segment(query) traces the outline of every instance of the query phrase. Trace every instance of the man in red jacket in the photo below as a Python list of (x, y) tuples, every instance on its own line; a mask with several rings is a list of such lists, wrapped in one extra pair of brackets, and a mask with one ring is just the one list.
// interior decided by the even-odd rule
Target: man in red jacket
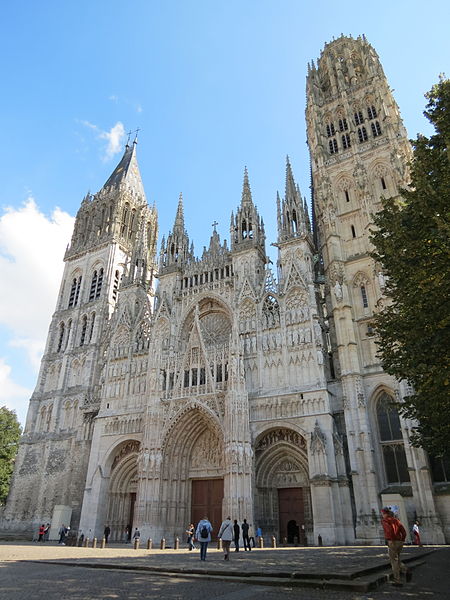
[(389, 508), (386, 507), (382, 509), (382, 524), (384, 531), (385, 538), (388, 542), (389, 556), (393, 573), (393, 586), (402, 586), (400, 578), (400, 573), (410, 574), (407, 568), (400, 560), (400, 554), (402, 550), (406, 536), (406, 531), (402, 523), (397, 519)]

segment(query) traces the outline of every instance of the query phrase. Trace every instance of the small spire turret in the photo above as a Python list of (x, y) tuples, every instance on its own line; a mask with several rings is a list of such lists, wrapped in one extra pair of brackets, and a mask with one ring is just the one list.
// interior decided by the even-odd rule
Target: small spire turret
[(231, 216), (231, 249), (234, 250), (248, 248), (254, 246), (258, 246), (265, 255), (265, 240), (264, 225), (253, 202), (249, 180), (247, 167), (245, 166), (241, 202), (235, 217)]

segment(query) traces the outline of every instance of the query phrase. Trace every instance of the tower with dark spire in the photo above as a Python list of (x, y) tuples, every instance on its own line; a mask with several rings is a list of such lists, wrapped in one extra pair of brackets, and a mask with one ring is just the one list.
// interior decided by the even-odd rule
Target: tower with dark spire
[[(19, 463), (26, 462), (31, 452), (40, 466), (31, 474), (17, 475), (8, 509), (14, 510), (15, 503), (24, 495), (35, 499), (27, 514), (29, 521), (36, 519), (51, 522), (54, 505), (71, 505), (72, 514), (64, 519), (79, 522), (83, 491), (95, 422), (105, 390), (99, 381), (104, 366), (106, 336), (122, 289), (139, 288), (140, 303), (151, 311), (153, 279), (156, 271), (155, 257), (157, 238), (157, 215), (155, 207), (148, 207), (136, 157), (136, 142), (126, 147), (122, 158), (99, 192), (85, 195), (77, 214), (71, 242), (65, 254), (65, 266), (56, 308), (50, 326), (46, 346), (36, 387), (30, 401), (23, 441), (18, 457)], [(134, 292), (132, 310), (136, 313), (137, 297)], [(53, 457), (58, 457), (57, 466), (53, 465)], [(43, 476), (43, 472), (52, 473), (51, 477)], [(75, 453), (78, 460), (70, 461)]]

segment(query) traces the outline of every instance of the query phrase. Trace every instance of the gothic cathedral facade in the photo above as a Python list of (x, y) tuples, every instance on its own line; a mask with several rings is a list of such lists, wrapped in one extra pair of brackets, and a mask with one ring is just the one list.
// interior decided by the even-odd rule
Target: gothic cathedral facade
[(77, 214), (73, 236), (65, 256), (65, 270), (37, 382), (30, 404), (8, 501), (0, 520), (1, 530), (28, 532), (64, 513), (74, 529), (101, 538), (105, 524), (110, 526), (113, 540), (124, 540), (127, 527), (139, 526), (142, 536), (154, 539), (182, 536), (188, 524), (208, 515), (216, 531), (223, 516), (247, 520), (281, 541), (316, 544), (319, 534), (325, 544), (375, 544), (383, 540), (379, 516), (381, 505), (392, 504), (404, 520), (420, 519), (427, 543), (450, 541), (450, 503), (433, 475), (427, 455), (407, 442), (412, 423), (400, 417), (393, 403), (408, 393), (408, 387), (382, 372), (370, 319), (385, 301), (383, 267), (370, 257), (371, 215), (379, 209), (381, 196), (395, 197), (408, 182), (409, 141), (377, 54), (365, 38), (342, 37), (326, 45), (317, 63), (308, 66), (306, 122), (312, 174), (312, 222), (287, 160), (284, 196), (276, 198), (278, 263), (273, 274), (266, 255), (264, 223), (253, 200), (248, 175), (245, 170), (241, 202), (231, 217), (229, 246), (214, 230), (208, 248), (197, 258), (184, 225), (183, 202), (180, 196), (172, 231), (162, 240), (157, 261), (157, 211), (147, 204), (136, 157), (136, 143), (127, 146), (122, 159), (99, 193), (85, 197)]

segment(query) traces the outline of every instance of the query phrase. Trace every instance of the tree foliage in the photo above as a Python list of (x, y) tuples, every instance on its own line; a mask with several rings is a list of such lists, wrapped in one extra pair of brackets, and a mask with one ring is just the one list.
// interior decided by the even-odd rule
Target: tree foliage
[(0, 505), (5, 504), (9, 488), (10, 481), (14, 466), (14, 462), (18, 447), (19, 440), (21, 433), (21, 427), (19, 423), (15, 412), (4, 406), (0, 408)]
[(375, 318), (375, 326), (379, 339), (379, 352), (384, 369), (392, 375), (409, 383), (413, 390), (400, 409), (405, 416), (418, 420), (418, 425), (412, 437), (413, 444), (422, 446), (434, 455), (448, 454), (450, 445), (450, 189), (450, 80), (441, 78), (427, 95), (428, 103), (424, 113), (435, 129), (435, 134), (429, 138), (420, 135), (413, 142), (414, 156), (411, 167), (411, 187), (402, 191), (402, 200), (386, 199), (383, 203), (383, 208), (374, 218), (376, 229), (371, 237), (375, 247), (374, 258), (382, 264), (388, 279), (387, 292), (390, 302)]

